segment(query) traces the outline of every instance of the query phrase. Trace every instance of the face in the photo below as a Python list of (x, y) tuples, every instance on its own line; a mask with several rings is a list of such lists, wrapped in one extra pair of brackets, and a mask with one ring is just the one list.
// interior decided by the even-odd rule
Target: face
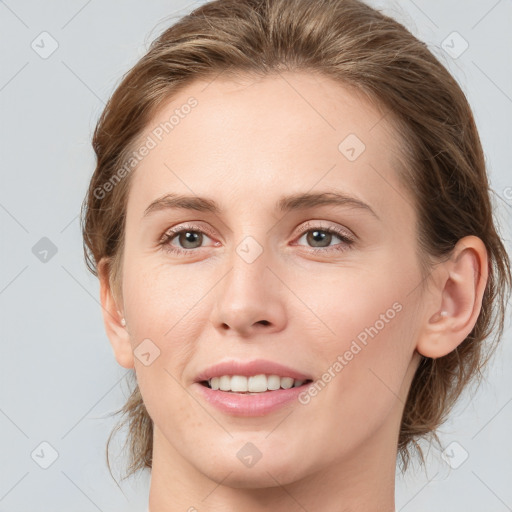
[[(421, 307), (421, 273), (418, 261), (413, 200), (397, 178), (398, 139), (382, 113), (359, 96), (330, 79), (309, 74), (289, 73), (278, 76), (193, 83), (161, 108), (140, 140), (154, 141), (133, 175), (128, 199), (122, 280), (123, 308), (134, 356), (133, 361), (143, 399), (155, 426), (155, 457), (231, 487), (276, 486), (319, 475), (350, 461), (352, 466), (370, 455), (395, 452), (402, 408), (416, 365), (415, 339)], [(244, 377), (262, 374), (306, 380), (301, 386), (253, 394), (208, 389), (201, 382), (213, 375), (238, 375), (237, 379), (219, 379), (243, 390)], [(174, 113), (173, 129), (161, 130)], [(254, 385), (277, 380), (251, 380)], [(191, 196), (189, 200), (176, 201), (176, 196)], [(287, 378), (277, 383), (287, 388)], [(223, 362), (225, 368), (210, 369)]]

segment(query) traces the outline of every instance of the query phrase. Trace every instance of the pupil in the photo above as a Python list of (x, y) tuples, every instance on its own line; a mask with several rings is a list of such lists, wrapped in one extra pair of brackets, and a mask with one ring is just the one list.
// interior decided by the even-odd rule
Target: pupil
[[(201, 240), (202, 234), (196, 232), (191, 231), (183, 232), (180, 236), (180, 242), (184, 248), (195, 248), (194, 243), (197, 243), (197, 241), (201, 242)], [(189, 244), (192, 244), (192, 247), (189, 246)]]
[(307, 235), (308, 239), (308, 242), (311, 243), (315, 244), (319, 242), (323, 242), (327, 241), (327, 245), (319, 245), (322, 247), (328, 246), (330, 242), (330, 240), (332, 236), (331, 234), (324, 231), (319, 230), (315, 230), (310, 232), (311, 233)]

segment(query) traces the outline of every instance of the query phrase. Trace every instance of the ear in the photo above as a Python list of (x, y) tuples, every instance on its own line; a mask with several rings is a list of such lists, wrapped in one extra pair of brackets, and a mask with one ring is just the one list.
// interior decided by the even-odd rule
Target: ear
[(102, 258), (98, 264), (98, 275), (100, 283), (100, 295), (103, 317), (106, 333), (110, 341), (116, 359), (119, 364), (125, 368), (134, 368), (134, 358), (129, 335), (127, 328), (120, 323), (123, 316), (122, 311), (119, 311), (113, 291), (111, 288), (109, 277), (109, 268), (110, 260), (107, 258)]
[(449, 260), (441, 263), (435, 269), (432, 281), (434, 285), (433, 293), (425, 314), (424, 322), (421, 329), (416, 348), (419, 353), (428, 358), (439, 358), (453, 351), (469, 334), (475, 325), (481, 310), (481, 306), (488, 276), (488, 256), (486, 248), (481, 239), (475, 236), (467, 236), (458, 241)]

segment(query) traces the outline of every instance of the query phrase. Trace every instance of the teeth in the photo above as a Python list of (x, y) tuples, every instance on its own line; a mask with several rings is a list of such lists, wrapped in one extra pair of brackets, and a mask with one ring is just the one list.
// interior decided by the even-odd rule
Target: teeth
[(230, 391), (240, 393), (258, 393), (275, 390), (301, 386), (305, 382), (302, 380), (295, 380), (290, 377), (281, 377), (277, 375), (270, 375), (261, 374), (249, 377), (237, 375), (230, 376), (226, 375), (209, 379), (208, 383), (213, 390)]

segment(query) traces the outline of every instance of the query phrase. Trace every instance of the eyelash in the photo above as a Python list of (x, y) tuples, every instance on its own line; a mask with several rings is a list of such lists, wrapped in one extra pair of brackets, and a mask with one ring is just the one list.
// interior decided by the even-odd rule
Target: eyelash
[[(308, 252), (315, 254), (322, 252), (332, 252), (330, 251), (341, 252), (350, 249), (355, 240), (347, 235), (344, 231), (331, 227), (324, 228), (320, 226), (310, 223), (306, 223), (298, 238), (299, 240), (305, 234), (311, 231), (319, 231), (330, 234), (336, 235), (343, 242), (332, 247), (318, 248), (309, 248)], [(213, 235), (209, 230), (192, 225), (187, 225), (175, 231), (168, 231), (164, 234), (159, 243), (163, 250), (172, 254), (187, 255), (201, 248), (191, 249), (183, 249), (169, 245), (171, 241), (183, 232), (188, 232), (201, 233), (213, 237)]]

